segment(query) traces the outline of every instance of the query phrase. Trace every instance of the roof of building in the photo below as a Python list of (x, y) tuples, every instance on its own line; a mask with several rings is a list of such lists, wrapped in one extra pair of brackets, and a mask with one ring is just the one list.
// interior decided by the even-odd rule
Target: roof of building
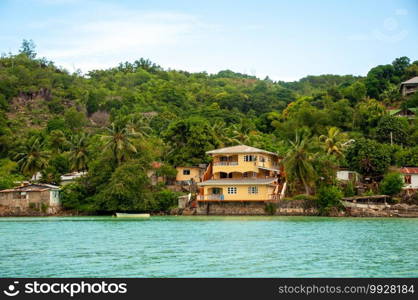
[(278, 179), (274, 178), (258, 179), (254, 179), (248, 178), (250, 179), (228, 179), (208, 180), (198, 183), (199, 186), (216, 185), (263, 185), (270, 184), (276, 181)]
[(10, 189), (1, 190), (0, 192), (35, 192), (33, 191), (39, 192), (49, 190), (56, 190), (61, 189), (57, 186), (48, 184), (30, 184), (28, 185), (24, 185)]
[(245, 145), (236, 145), (238, 146), (234, 146), (217, 149), (205, 152), (208, 154), (229, 154), (248, 153), (260, 153), (269, 154), (273, 155), (278, 156), (278, 154), (264, 150), (257, 148)]
[(418, 167), (404, 167), (400, 169), (400, 172), (403, 174), (418, 174)]
[(411, 84), (418, 84), (418, 76), (417, 76), (415, 77), (414, 77), (406, 81), (401, 83), (401, 85), (405, 85), (406, 83), (406, 85)]
[(87, 172), (71, 172), (73, 173), (68, 173), (61, 175), (61, 181), (67, 181), (82, 177), (83, 176), (87, 174)]

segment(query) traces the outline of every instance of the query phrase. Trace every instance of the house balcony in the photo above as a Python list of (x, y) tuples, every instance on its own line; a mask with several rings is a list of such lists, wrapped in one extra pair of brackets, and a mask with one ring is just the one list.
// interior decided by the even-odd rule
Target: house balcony
[(225, 199), (223, 194), (210, 194), (208, 195), (198, 195), (197, 198), (198, 201), (220, 201)]
[(214, 162), (213, 165), (216, 166), (236, 166), (238, 165), (238, 161), (217, 161), (219, 162)]

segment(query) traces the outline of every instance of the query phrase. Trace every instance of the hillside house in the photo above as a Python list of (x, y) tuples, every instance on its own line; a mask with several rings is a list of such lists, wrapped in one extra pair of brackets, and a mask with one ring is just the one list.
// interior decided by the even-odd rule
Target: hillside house
[(40, 211), (46, 213), (56, 213), (60, 208), (60, 196), (59, 194), (60, 188), (57, 186), (46, 184), (25, 184), (16, 188), (1, 190), (0, 193), (0, 205), (4, 208), (18, 213), (33, 210)]
[(400, 169), (400, 173), (403, 175), (405, 184), (403, 188), (405, 190), (410, 191), (408, 190), (415, 191), (418, 189), (418, 167), (404, 167)]
[(187, 184), (200, 182), (202, 176), (205, 171), (207, 165), (205, 164), (200, 164), (202, 165), (194, 166), (177, 166), (176, 169), (177, 170), (176, 181), (177, 183), (182, 184), (186, 183)]
[(418, 91), (418, 76), (416, 76), (406, 81), (401, 83), (400, 88), (401, 92), (403, 96), (407, 96), (412, 94)]
[(409, 119), (415, 119), (418, 113), (418, 108), (409, 108), (405, 109), (392, 109), (388, 110), (388, 111), (391, 116), (402, 117)]
[(60, 177), (61, 183), (62, 186), (75, 182), (76, 179), (81, 178), (81, 177), (86, 175), (88, 173), (86, 172), (71, 172), (73, 173), (68, 173), (64, 174)]
[(337, 180), (342, 181), (344, 181), (349, 182), (347, 181), (358, 182), (360, 179), (360, 174), (355, 171), (345, 170), (346, 169), (341, 169), (336, 172), (336, 176)]
[(279, 165), (280, 157), (275, 153), (244, 145), (237, 145), (239, 146), (228, 147), (207, 152), (213, 159), (202, 178), (202, 182), (198, 183), (199, 189), (198, 202), (262, 202), (278, 200), (281, 189), (280, 180), (280, 169)]

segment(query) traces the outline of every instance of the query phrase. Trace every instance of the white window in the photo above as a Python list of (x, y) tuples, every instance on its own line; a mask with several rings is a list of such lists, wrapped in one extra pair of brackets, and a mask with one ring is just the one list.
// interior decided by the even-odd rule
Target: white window
[(256, 156), (252, 155), (245, 155), (244, 157), (244, 161), (247, 162), (255, 161), (256, 160)]
[(251, 186), (249, 187), (248, 188), (248, 193), (251, 194), (258, 194), (258, 187), (256, 186)]
[(237, 188), (235, 187), (228, 187), (227, 190), (228, 194), (236, 194), (237, 192)]

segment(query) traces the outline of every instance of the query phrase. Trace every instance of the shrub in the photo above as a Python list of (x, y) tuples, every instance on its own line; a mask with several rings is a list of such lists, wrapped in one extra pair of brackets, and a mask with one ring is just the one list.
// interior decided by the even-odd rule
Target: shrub
[(381, 182), (380, 185), (380, 192), (383, 194), (392, 196), (397, 194), (400, 193), (404, 184), (403, 178), (402, 178), (401, 174), (397, 173), (388, 173)]
[(350, 181), (344, 186), (343, 192), (344, 190), (344, 196), (346, 197), (350, 197), (355, 196), (354, 182)]
[(49, 205), (45, 203), (41, 203), (41, 211), (44, 213), (46, 213), (49, 206), (47, 206)]
[(276, 207), (277, 208), (275, 203), (267, 203), (265, 206), (264, 211), (265, 209), (266, 214), (270, 215), (274, 215), (276, 211)]
[(322, 186), (318, 191), (318, 198), (317, 200), (319, 208), (321, 214), (327, 214), (331, 209), (335, 207), (337, 208), (341, 208), (341, 203), (340, 201), (343, 196), (343, 194), (339, 188), (335, 186)]
[(179, 197), (181, 193), (171, 191), (171, 190), (166, 189), (161, 191), (160, 191), (155, 194), (156, 206), (156, 210), (161, 211), (167, 211), (177, 206), (178, 202), (178, 197)]
[(307, 200), (311, 201), (316, 200), (316, 197), (312, 195), (302, 194), (300, 194), (295, 196), (294, 195), (293, 200)]
[(61, 199), (62, 207), (65, 209), (81, 211), (88, 211), (89, 207), (86, 204), (87, 193), (85, 188), (83, 184), (77, 183), (73, 183), (66, 185), (62, 188), (61, 193)]

